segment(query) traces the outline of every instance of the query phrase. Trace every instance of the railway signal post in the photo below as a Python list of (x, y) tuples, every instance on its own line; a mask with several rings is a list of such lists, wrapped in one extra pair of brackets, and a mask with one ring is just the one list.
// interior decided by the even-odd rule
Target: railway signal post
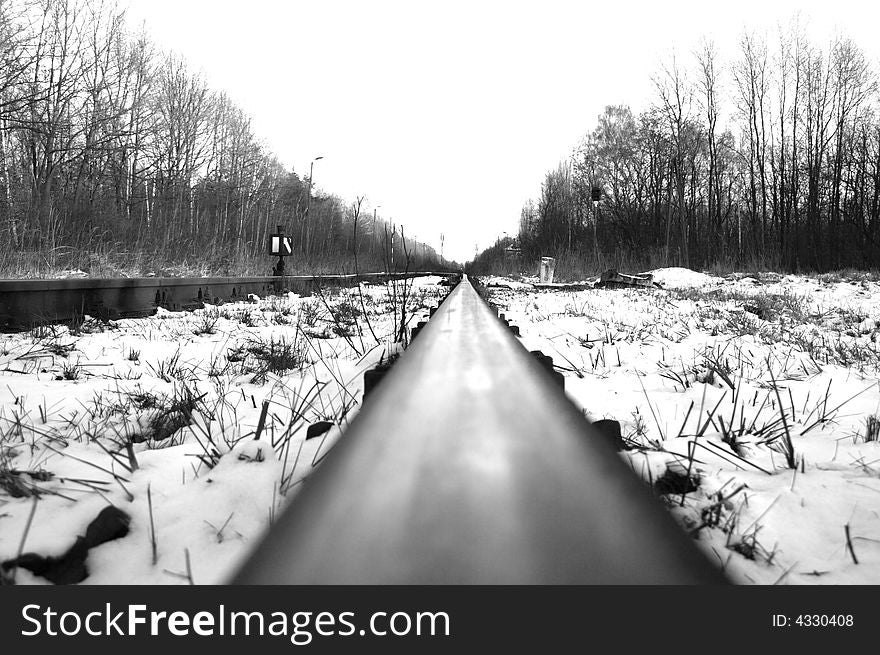
[(280, 277), (284, 275), (284, 257), (292, 255), (292, 238), (283, 234), (283, 226), (278, 225), (276, 233), (270, 235), (270, 255), (274, 256), (278, 256), (278, 261), (273, 269), (273, 276)]

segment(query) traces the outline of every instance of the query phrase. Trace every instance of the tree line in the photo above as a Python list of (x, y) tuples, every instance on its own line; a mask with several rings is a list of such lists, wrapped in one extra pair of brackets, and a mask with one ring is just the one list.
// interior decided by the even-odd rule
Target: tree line
[(272, 267), (265, 255), (270, 234), (281, 224), (293, 238), (295, 252), (285, 271), (349, 271), (357, 252), (362, 270), (390, 264), (391, 241), (397, 238), (395, 267), (411, 266), (430, 267), (438, 259), (432, 248), (401, 237), (401, 230), (376, 216), (359, 219), (361, 201), (347, 204), (334, 195), (315, 193), (309, 178), (286, 169), (253, 130), (251, 118), (223, 92), (210, 89), (202, 75), (189, 69), (181, 57), (159, 51), (144, 32), (129, 29), (123, 12), (112, 0), (0, 0), (0, 234), (1, 264), (18, 263), (23, 268), (87, 267), (103, 257), (132, 261), (135, 257), (160, 264), (199, 262), (213, 272), (242, 272), (251, 265)]
[[(647, 109), (635, 115), (627, 106), (608, 106), (598, 118), (598, 125), (577, 144), (570, 157), (545, 175), (539, 199), (527, 202), (520, 215), (518, 245), (530, 262), (543, 255), (606, 265), (622, 260), (658, 265), (782, 268), (789, 270), (825, 270), (845, 267), (876, 268), (880, 263), (880, 117), (878, 113), (878, 70), (852, 40), (841, 35), (824, 47), (811, 43), (796, 20), (770, 36), (744, 32), (732, 59), (724, 59), (709, 40), (683, 60), (673, 55), (652, 78), (652, 101)], [(593, 202), (594, 189), (601, 197)]]

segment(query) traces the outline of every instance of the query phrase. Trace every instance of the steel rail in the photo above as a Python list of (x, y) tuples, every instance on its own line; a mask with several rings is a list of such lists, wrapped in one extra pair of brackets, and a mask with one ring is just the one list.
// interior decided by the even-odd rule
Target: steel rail
[(315, 471), (231, 581), (236, 584), (696, 584), (727, 582), (723, 575), (696, 546), (609, 445), (595, 433), (579, 411), (465, 280), (450, 294), (363, 407), (319, 469)]
[(428, 272), (407, 273), (369, 273), (354, 275), (270, 276), (187, 278), (88, 278), (0, 280), (0, 329), (27, 329), (37, 324), (65, 321), (88, 315), (104, 319), (147, 316), (153, 314), (159, 306), (172, 310), (200, 308), (207, 302), (215, 303), (245, 299), (250, 294), (263, 296), (283, 289), (308, 294), (326, 286), (354, 286), (359, 281), (382, 282), (393, 278), (448, 274)]

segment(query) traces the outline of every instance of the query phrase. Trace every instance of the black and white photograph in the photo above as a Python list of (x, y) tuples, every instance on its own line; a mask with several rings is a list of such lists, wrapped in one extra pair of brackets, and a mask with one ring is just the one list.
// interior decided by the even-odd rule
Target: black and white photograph
[[(0, 581), (4, 586), (461, 585), (596, 585), (847, 586), (880, 584), (880, 10), (868, 2), (665, 2), (314, 0), (1, 0), (0, 5)], [(774, 627), (803, 619), (779, 614)], [(851, 625), (838, 615), (811, 619)]]

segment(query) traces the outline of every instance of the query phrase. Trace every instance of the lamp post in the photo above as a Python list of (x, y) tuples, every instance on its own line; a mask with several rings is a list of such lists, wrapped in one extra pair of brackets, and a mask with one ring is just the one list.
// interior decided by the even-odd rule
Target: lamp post
[(304, 254), (307, 254), (309, 242), (309, 238), (308, 221), (310, 217), (310, 209), (312, 190), (314, 162), (323, 159), (323, 156), (318, 156), (311, 161), (310, 166), (309, 182), (308, 187), (307, 203), (304, 221)]

